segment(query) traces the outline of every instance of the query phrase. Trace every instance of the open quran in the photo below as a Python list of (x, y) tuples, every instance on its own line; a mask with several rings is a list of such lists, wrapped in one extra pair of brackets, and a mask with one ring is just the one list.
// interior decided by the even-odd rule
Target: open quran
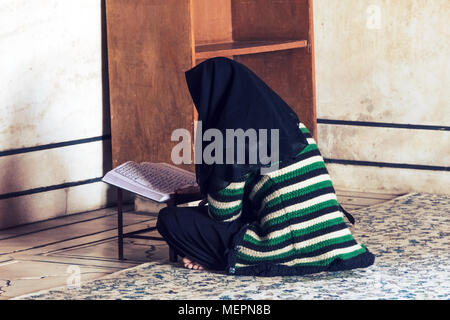
[(170, 199), (171, 195), (175, 194), (176, 191), (184, 188), (197, 186), (195, 174), (172, 165), (165, 163), (151, 163), (147, 162), (139, 163), (129, 161), (109, 171), (103, 178), (102, 181), (159, 202), (163, 202)]

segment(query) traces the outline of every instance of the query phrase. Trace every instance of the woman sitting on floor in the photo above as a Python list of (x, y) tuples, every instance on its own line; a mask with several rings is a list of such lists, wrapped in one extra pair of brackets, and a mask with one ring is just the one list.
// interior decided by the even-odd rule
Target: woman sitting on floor
[[(293, 111), (281, 98), (250, 70), (238, 62), (225, 58), (214, 58), (206, 61), (186, 72), (186, 80), (204, 130), (217, 128), (225, 136), (226, 129), (278, 130), (278, 144), (279, 156), (278, 169), (267, 171), (267, 164), (258, 156), (256, 163), (231, 163), (196, 164), (196, 173), (201, 192), (207, 197), (207, 206), (177, 208), (169, 207), (161, 210), (157, 222), (158, 230), (170, 246), (182, 257), (186, 268), (225, 271), (229, 274), (267, 276), (290, 275), (300, 275), (325, 271), (335, 271), (366, 267), (373, 264), (374, 256), (363, 246), (356, 242), (345, 222), (343, 213), (352, 219), (338, 203), (334, 189), (322, 157), (312, 136)], [(260, 148), (259, 143), (251, 145), (245, 138), (246, 161)], [(274, 142), (267, 140), (266, 150), (276, 151)], [(224, 148), (224, 154), (231, 149)]]

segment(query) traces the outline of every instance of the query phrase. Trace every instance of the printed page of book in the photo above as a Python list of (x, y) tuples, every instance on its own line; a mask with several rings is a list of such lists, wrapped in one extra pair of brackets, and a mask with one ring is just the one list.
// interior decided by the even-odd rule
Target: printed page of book
[(159, 202), (163, 202), (169, 199), (171, 194), (174, 194), (176, 190), (189, 186), (196, 186), (195, 174), (166, 163), (152, 163), (146, 162), (139, 164), (130, 160), (107, 173), (101, 181), (120, 187), (124, 189)]

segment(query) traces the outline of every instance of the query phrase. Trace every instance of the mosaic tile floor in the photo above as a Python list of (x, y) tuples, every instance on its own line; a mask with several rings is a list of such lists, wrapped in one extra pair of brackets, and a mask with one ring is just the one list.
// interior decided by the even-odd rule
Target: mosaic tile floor
[(80, 288), (71, 289), (63, 287), (22, 296), (15, 299), (225, 299), (410, 299), (450, 299), (450, 196), (413, 193), (384, 203), (351, 212), (357, 220), (356, 226), (352, 227), (352, 231), (358, 241), (366, 245), (376, 256), (375, 264), (369, 268), (342, 272), (322, 273), (299, 277), (275, 277), (271, 278), (230, 276), (217, 273), (185, 270), (178, 264), (160, 263), (146, 263), (130, 269), (124, 270), (94, 281), (83, 283)]

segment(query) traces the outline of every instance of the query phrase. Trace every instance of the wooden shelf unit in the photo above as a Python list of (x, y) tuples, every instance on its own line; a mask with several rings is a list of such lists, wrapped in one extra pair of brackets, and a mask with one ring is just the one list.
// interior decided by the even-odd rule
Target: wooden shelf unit
[[(128, 160), (171, 162), (171, 150), (178, 141), (171, 141), (171, 134), (176, 128), (190, 129), (192, 137), (196, 115), (185, 81), (184, 72), (204, 60), (212, 57), (223, 56), (239, 61), (255, 72), (289, 104), (316, 138), (316, 125), (314, 70), (314, 49), (312, 0), (106, 0), (111, 110), (112, 154), (114, 167)], [(186, 165), (186, 169), (193, 169), (193, 165)]]

